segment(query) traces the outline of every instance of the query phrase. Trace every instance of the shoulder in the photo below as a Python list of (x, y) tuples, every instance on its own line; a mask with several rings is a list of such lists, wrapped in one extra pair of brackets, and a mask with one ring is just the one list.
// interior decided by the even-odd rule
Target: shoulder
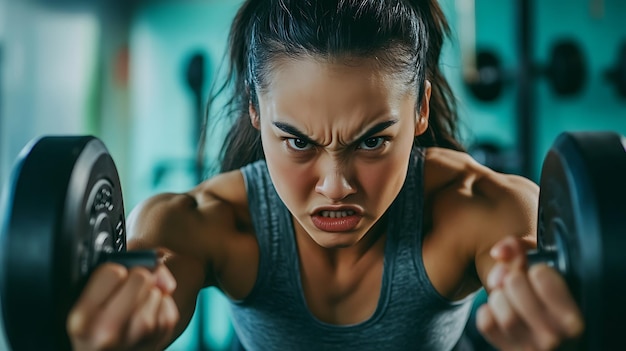
[(467, 153), (447, 149), (435, 148), (428, 148), (425, 153), (424, 187), (427, 191), (436, 192), (443, 190), (453, 191), (478, 203), (485, 205), (490, 209), (505, 209), (513, 207), (520, 210), (529, 210), (534, 212), (539, 192), (538, 186), (529, 179), (517, 175), (498, 173), (478, 163)]
[(489, 247), (502, 238), (508, 235), (526, 237), (535, 233), (539, 190), (538, 186), (530, 180), (516, 175), (498, 173), (478, 163), (466, 153), (437, 148), (426, 149), (424, 175), (425, 193), (430, 196), (433, 207), (433, 220), (445, 220), (452, 225), (470, 228), (481, 238), (471, 238), (477, 241), (483, 242)]
[(149, 248), (162, 248), (179, 255), (190, 256), (206, 262), (218, 259), (223, 247), (231, 234), (248, 227), (247, 201), (243, 179), (240, 171), (233, 171), (228, 173), (221, 174), (200, 184), (186, 193), (165, 193), (156, 195), (144, 201), (135, 207), (127, 218), (128, 244), (130, 249)]

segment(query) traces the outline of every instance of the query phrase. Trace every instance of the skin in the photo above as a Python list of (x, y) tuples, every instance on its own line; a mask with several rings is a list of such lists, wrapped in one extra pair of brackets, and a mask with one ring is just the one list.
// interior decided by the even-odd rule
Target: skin
[[(312, 314), (324, 322), (341, 325), (363, 322), (374, 313), (380, 293), (386, 235), (383, 214), (398, 193), (404, 181), (413, 138), (428, 128), (430, 84), (426, 81), (424, 103), (415, 110), (416, 97), (398, 77), (378, 68), (367, 60), (345, 63), (305, 58), (281, 62), (280, 69), (274, 71), (269, 86), (259, 93), (259, 107), (250, 106), (251, 123), (260, 130), (268, 168), (276, 189), (293, 215), (305, 299)], [(430, 147), (425, 154), (424, 183), (425, 191), (423, 259), (428, 276), (438, 293), (451, 300), (462, 299), (484, 285), (490, 293), (489, 302), (479, 310), (478, 326), (491, 343), (504, 350), (545, 350), (553, 348), (565, 339), (578, 337), (583, 329), (582, 318), (561, 277), (547, 266), (526, 267), (524, 251), (535, 246), (538, 187), (524, 178), (496, 173), (472, 160), (466, 153)], [(258, 268), (259, 249), (251, 222), (242, 174), (238, 170), (213, 177), (184, 194), (160, 194), (139, 205), (128, 218), (129, 249), (160, 248), (162, 265), (154, 273), (138, 267), (129, 271), (110, 263), (97, 270), (68, 318), (68, 330), (76, 349), (142, 349), (162, 348), (185, 329), (194, 311), (197, 294), (202, 287), (215, 286), (234, 299), (244, 299), (254, 286)], [(352, 205), (363, 211), (358, 225), (349, 232), (333, 233), (317, 229), (310, 218), (321, 206)], [(394, 122), (363, 139), (364, 130), (388, 121)], [(296, 141), (303, 136), (310, 140), (309, 144)], [(128, 307), (120, 311), (115, 305), (124, 304)]]

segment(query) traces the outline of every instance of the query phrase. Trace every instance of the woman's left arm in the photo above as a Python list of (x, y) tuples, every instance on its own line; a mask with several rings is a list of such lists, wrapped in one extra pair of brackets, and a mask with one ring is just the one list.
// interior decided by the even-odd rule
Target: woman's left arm
[(484, 240), (476, 247), (475, 263), (477, 272), (489, 294), (488, 302), (477, 311), (477, 327), (489, 342), (501, 350), (553, 350), (565, 341), (580, 337), (584, 329), (583, 318), (562, 276), (554, 269), (542, 264), (527, 267), (526, 252), (536, 246), (536, 240), (538, 189), (536, 185), (523, 178), (498, 174), (495, 180), (486, 178), (485, 193), (487, 197), (494, 199), (492, 208), (494, 221), (486, 224)]

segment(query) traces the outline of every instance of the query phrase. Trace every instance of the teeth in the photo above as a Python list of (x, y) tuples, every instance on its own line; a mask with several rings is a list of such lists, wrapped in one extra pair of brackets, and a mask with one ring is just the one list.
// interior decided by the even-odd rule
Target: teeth
[(346, 210), (348, 211), (321, 211), (321, 216), (329, 218), (340, 218), (354, 215), (356, 213), (355, 212), (351, 210)]

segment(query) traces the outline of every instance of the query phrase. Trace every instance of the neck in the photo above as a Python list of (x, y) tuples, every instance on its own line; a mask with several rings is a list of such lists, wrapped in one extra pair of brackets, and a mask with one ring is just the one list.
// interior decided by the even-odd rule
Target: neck
[(305, 256), (310, 259), (312, 259), (318, 264), (322, 264), (327, 267), (334, 270), (339, 270), (343, 267), (348, 268), (358, 265), (361, 261), (369, 261), (368, 257), (377, 257), (384, 254), (385, 235), (387, 227), (387, 223), (386, 216), (383, 216), (358, 242), (351, 246), (338, 248), (330, 248), (322, 247), (310, 237), (297, 221), (294, 220), (296, 241), (301, 260)]

